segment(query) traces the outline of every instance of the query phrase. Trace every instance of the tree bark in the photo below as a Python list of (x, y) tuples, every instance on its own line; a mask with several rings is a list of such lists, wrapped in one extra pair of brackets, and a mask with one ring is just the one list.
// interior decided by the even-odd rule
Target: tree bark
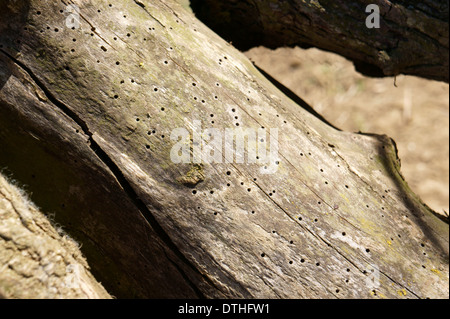
[[(45, 211), (55, 213), (55, 220), (79, 241), (96, 277), (115, 297), (169, 298), (448, 298), (448, 225), (436, 217), (408, 187), (401, 175), (395, 144), (389, 137), (342, 132), (325, 123), (279, 90), (258, 71), (245, 56), (219, 37), (172, 0), (142, 1), (75, 1), (31, 1), (4, 1), (0, 6), (0, 166), (5, 168), (31, 192), (33, 201)], [(175, 141), (171, 139), (172, 132), (179, 127), (191, 131), (196, 124), (223, 132), (232, 128), (264, 129), (268, 141), (278, 128), (279, 157), (269, 163), (205, 163), (176, 164), (170, 157)], [(67, 5), (77, 4), (80, 14), (80, 27), (67, 24)], [(275, 174), (265, 174), (264, 167), (275, 168)], [(196, 146), (188, 139), (188, 149)]]
[(86, 261), (82, 256), (77, 243), (65, 234), (58, 233), (43, 214), (14, 186), (7, 182), (0, 173), (0, 298), (46, 298), (57, 299), (64, 298), (68, 299), (79, 298), (88, 299), (111, 298), (104, 288), (93, 278)]
[[(223, 1), (205, 0), (191, 0), (191, 4), (198, 18), (238, 48), (244, 50), (260, 45), (272, 48), (288, 46), (315, 47), (339, 54), (354, 62), (356, 69), (365, 75), (381, 77), (403, 74), (419, 76), (425, 78), (448, 82), (449, 78), (449, 2), (444, 0), (410, 1), (361, 0), (357, 1), (331, 0), (312, 1), (294, 0), (277, 1), (263, 0), (227, 0)], [(373, 11), (366, 12), (366, 7), (370, 4), (378, 5), (380, 12), (380, 28), (367, 28), (366, 20)]]

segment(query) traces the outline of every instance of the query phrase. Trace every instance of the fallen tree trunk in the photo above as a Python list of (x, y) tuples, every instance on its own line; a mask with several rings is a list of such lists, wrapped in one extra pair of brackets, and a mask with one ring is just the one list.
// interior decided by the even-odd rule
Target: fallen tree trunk
[[(341, 132), (323, 122), (286, 96), (254, 68), (244, 56), (172, 1), (89, 1), (68, 1), (46, 2), (32, 0), (23, 2), (7, 1), (0, 4), (0, 167), (5, 167), (33, 193), (32, 198), (45, 212), (55, 212), (55, 220), (80, 242), (94, 274), (115, 297), (253, 298), (448, 298), (448, 225), (439, 219), (411, 191), (402, 177), (394, 143), (387, 137)], [(264, 131), (264, 140), (278, 143), (278, 153), (267, 162), (246, 157), (246, 162), (224, 160), (229, 143), (214, 163), (194, 161), (178, 164), (172, 134), (184, 128), (191, 132), (184, 144), (193, 153), (201, 141), (194, 131), (200, 126), (224, 132), (237, 127)], [(77, 11), (80, 17), (80, 26), (72, 22)], [(255, 155), (248, 144), (246, 155)], [(201, 134), (201, 139), (208, 140), (208, 131)]]
[[(366, 75), (375, 76), (395, 76), (401, 74), (412, 75), (448, 82), (449, 78), (449, 2), (442, 0), (418, 1), (406, 1), (398, 0), (350, 1), (338, 0), (304, 1), (292, 0), (275, 2), (268, 0), (227, 0), (223, 1), (207, 0), (191, 0), (191, 4), (197, 16), (215, 31), (240, 49), (245, 50), (260, 45), (272, 48), (288, 46), (315, 47), (337, 53), (353, 61), (357, 70)], [(379, 28), (368, 28), (365, 22), (375, 23), (372, 9), (365, 11), (369, 4), (378, 6), (380, 15)]]

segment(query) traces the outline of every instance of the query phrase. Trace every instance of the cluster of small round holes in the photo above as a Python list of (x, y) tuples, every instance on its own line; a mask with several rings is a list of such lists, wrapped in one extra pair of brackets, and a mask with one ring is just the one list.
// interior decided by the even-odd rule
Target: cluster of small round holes
[[(219, 64), (221, 64), (228, 59), (226, 56), (222, 58), (224, 59), (219, 59)], [(200, 101), (198, 97), (194, 97), (194, 100), (198, 101), (198, 100), (205, 104), (207, 100), (202, 99)], [(149, 136), (156, 133), (154, 129), (153, 131), (147, 131)], [(194, 195), (198, 194), (198, 190), (192, 190), (192, 194)], [(170, 64), (167, 59), (162, 62), (166, 65)], [(273, 196), (276, 192), (274, 189), (273, 192), (269, 193), (269, 196)], [(118, 67), (120, 65), (120, 61), (116, 61), (115, 63)], [(211, 120), (216, 116), (214, 114), (210, 114)], [(301, 264), (306, 262), (304, 258), (300, 260)], [(158, 87), (154, 87), (154, 92), (158, 92)], [(260, 257), (266, 257), (266, 253), (262, 253)], [(218, 100), (219, 98), (216, 94), (213, 99)], [(229, 170), (226, 174), (228, 176), (232, 175)], [(106, 52), (108, 50), (102, 46), (102, 50)], [(116, 94), (113, 98), (117, 99), (120, 97)], [(163, 113), (166, 109), (162, 106), (161, 110)], [(288, 263), (292, 265), (294, 263), (291, 259)], [(318, 268), (321, 264), (317, 261), (316, 265)], [(300, 153), (301, 158), (305, 156), (304, 153)], [(252, 191), (251, 188), (247, 188), (248, 193)], [(303, 220), (302, 217), (298, 217), (299, 222)], [(150, 31), (154, 31), (156, 28), (149, 28)], [(131, 37), (131, 33), (127, 33), (126, 36)], [(196, 83), (192, 83), (192, 86), (196, 87), (197, 85)], [(239, 116), (235, 116), (234, 119), (239, 120)], [(150, 149), (150, 145), (146, 145), (146, 149)], [(349, 189), (349, 185), (345, 185), (345, 189)], [(370, 253), (370, 249), (366, 249), (366, 253)], [(336, 293), (340, 293), (340, 289), (336, 289)], [(232, 183), (227, 183), (227, 186), (230, 187)], [(215, 191), (210, 191), (210, 194), (213, 195)], [(54, 31), (59, 32), (58, 28), (55, 28)], [(218, 215), (217, 211), (212, 213), (215, 215)], [(219, 83), (214, 84), (218, 87), (220, 87)], [(323, 203), (319, 200), (318, 205), (320, 205)], [(37, 14), (39, 15), (42, 13), (38, 10)], [(294, 242), (291, 240), (289, 243), (292, 245)], [(120, 83), (123, 84), (126, 82), (122, 80)], [(326, 180), (325, 183), (327, 185), (330, 183)], [(78, 41), (74, 37), (73, 42)], [(236, 109), (232, 109), (232, 112), (236, 112)], [(278, 165), (280, 164), (278, 161), (274, 163)], [(324, 169), (320, 169), (321, 172), (324, 173)], [(255, 211), (251, 211), (251, 214), (255, 214)], [(341, 235), (346, 236), (345, 231)], [(236, 122), (236, 126), (239, 126), (240, 124)], [(247, 97), (247, 101), (250, 101), (250, 98)], [(318, 222), (318, 219), (315, 219), (314, 222)], [(108, 7), (113, 7), (110, 3)], [(169, 50), (174, 50), (171, 46)], [(75, 52), (75, 48), (70, 51)], [(134, 84), (134, 79), (130, 81)], [(240, 184), (244, 187), (244, 182)], [(272, 232), (276, 235), (276, 230)], [(117, 37), (114, 37), (115, 42), (117, 39)], [(275, 115), (279, 118), (281, 115)], [(139, 122), (139, 118), (137, 118), (136, 121)], [(214, 124), (214, 120), (211, 121), (212, 124)], [(308, 153), (310, 157), (313, 154)], [(347, 269), (347, 272), (350, 272), (350, 269)], [(144, 42), (148, 39), (144, 38)], [(307, 135), (311, 134), (307, 131)], [(365, 207), (369, 208), (369, 204)], [(284, 121), (285, 125), (288, 122)], [(422, 247), (426, 247), (422, 244), (421, 245)], [(257, 113), (261, 116), (263, 114)], [(402, 237), (399, 235), (397, 236), (400, 238)], [(386, 198), (384, 195), (381, 197)], [(385, 210), (383, 206), (382, 210)], [(337, 166), (340, 167), (339, 163)], [(123, 16), (126, 18), (126, 15)], [(100, 10), (97, 11), (100, 12)], [(164, 137), (164, 135), (161, 136)], [(388, 191), (385, 192), (388, 193)], [(345, 281), (348, 282), (348, 280)]]

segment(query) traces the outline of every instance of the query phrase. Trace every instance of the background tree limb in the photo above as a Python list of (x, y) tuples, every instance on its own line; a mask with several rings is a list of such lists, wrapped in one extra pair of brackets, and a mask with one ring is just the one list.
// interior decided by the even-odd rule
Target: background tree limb
[[(315, 47), (339, 54), (354, 62), (356, 69), (365, 75), (374, 76), (393, 76), (401, 74), (414, 75), (430, 79), (449, 82), (449, 2), (445, 0), (412, 1), (362, 0), (353, 1), (337, 0), (324, 0), (316, 1), (294, 0), (273, 1), (269, 0), (191, 0), (191, 5), (196, 15), (211, 28), (238, 48), (244, 50), (260, 45), (272, 48), (288, 46)], [(370, 4), (376, 4), (380, 7), (381, 21), (380, 29), (370, 29), (366, 27), (366, 7)]]

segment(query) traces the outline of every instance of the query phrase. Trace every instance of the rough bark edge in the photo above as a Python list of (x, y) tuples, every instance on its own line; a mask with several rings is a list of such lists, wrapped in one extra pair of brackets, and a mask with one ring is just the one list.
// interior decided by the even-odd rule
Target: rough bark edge
[(112, 298), (90, 272), (89, 266), (79, 249), (79, 245), (60, 229), (55, 228), (21, 190), (9, 182), (0, 173), (0, 298), (25, 299), (33, 298), (66, 299), (78, 298), (85, 299), (107, 299)]

